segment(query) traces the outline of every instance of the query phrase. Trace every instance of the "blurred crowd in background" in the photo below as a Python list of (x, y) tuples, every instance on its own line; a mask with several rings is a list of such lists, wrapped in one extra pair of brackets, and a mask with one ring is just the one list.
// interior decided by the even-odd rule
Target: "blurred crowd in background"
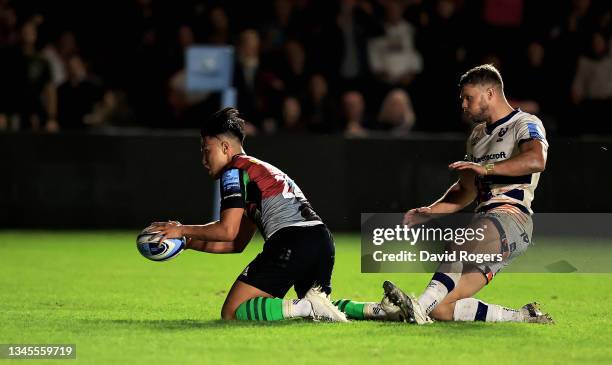
[(461, 74), (477, 64), (490, 63), (501, 69), (507, 95), (514, 107), (539, 115), (550, 133), (568, 135), (612, 133), (612, 55), (610, 51), (612, 28), (612, 0), (299, 0), (218, 1), (190, 0), (177, 2), (145, 0), (68, 2), (56, 1), (0, 0), (0, 130), (53, 132), (114, 127), (193, 128), (220, 105), (219, 93), (190, 95), (185, 88), (184, 51), (195, 44), (228, 45), (235, 46), (234, 86), (237, 90), (237, 106), (248, 121), (249, 134), (343, 134), (356, 137), (383, 134), (402, 136), (417, 131), (433, 132), (462, 131), (470, 127), (461, 121), (457, 84)]

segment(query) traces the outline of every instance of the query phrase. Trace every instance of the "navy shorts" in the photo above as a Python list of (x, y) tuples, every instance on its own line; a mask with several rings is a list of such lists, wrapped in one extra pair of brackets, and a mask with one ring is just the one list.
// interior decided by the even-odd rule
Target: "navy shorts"
[(298, 297), (302, 298), (311, 287), (319, 285), (326, 294), (331, 293), (331, 277), (334, 264), (335, 248), (332, 235), (324, 224), (313, 226), (292, 226), (283, 228), (273, 234), (265, 243), (262, 251), (244, 270), (239, 276), (237, 280), (253, 286), (275, 297), (283, 298), (293, 285)]

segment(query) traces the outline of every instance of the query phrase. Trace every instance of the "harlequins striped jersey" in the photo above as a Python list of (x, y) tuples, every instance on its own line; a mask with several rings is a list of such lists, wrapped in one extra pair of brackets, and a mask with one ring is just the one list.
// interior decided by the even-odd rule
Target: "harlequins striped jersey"
[(282, 228), (293, 226), (311, 226), (318, 225), (323, 223), (311, 206), (300, 189), (291, 178), (277, 168), (265, 162), (243, 154), (235, 156), (220, 178), (221, 200), (221, 210), (232, 208), (244, 208), (247, 215), (252, 221), (256, 223), (262, 235), (266, 240)]

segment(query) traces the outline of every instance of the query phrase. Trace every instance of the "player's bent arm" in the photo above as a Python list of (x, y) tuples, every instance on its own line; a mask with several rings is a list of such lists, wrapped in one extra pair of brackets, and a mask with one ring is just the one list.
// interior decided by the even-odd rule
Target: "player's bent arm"
[(440, 199), (430, 205), (430, 213), (444, 214), (457, 212), (461, 210), (471, 203), (476, 198), (477, 194), (475, 183), (475, 174), (471, 171), (465, 170), (463, 171), (459, 171), (459, 178), (457, 182), (450, 187)]
[(244, 212), (244, 208), (229, 208), (221, 211), (220, 218), (221, 220), (204, 225), (185, 225), (181, 227), (182, 233), (185, 237), (210, 242), (234, 242), (240, 230), (241, 223)]
[(233, 242), (212, 242), (200, 240), (193, 238), (189, 238), (187, 244), (186, 248), (209, 253), (221, 254), (228, 253), (241, 253), (251, 240), (257, 228), (253, 222), (245, 216), (243, 216), (238, 234)]
[(488, 172), (489, 175), (516, 176), (528, 175), (528, 174), (541, 172), (545, 170), (547, 157), (547, 148), (544, 143), (537, 139), (534, 139), (523, 143), (519, 147), (520, 153), (513, 157), (493, 165), (492, 171)]

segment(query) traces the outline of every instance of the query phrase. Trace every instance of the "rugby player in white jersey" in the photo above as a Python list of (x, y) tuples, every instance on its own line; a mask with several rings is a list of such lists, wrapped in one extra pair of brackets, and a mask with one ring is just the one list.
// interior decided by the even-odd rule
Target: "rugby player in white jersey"
[(384, 283), (385, 295), (402, 309), (406, 318), (413, 318), (417, 324), (429, 323), (432, 319), (444, 321), (471, 321), (553, 323), (548, 314), (541, 314), (538, 303), (530, 303), (519, 309), (513, 309), (494, 304), (485, 303), (472, 297), (492, 280), (497, 273), (528, 248), (532, 238), (532, 216), (531, 204), (540, 173), (545, 170), (548, 146), (542, 122), (535, 116), (513, 108), (506, 99), (501, 75), (493, 65), (481, 65), (466, 72), (460, 79), (460, 97), (464, 118), (468, 121), (476, 124), (467, 142), (466, 160), (450, 163), (449, 168), (458, 172), (458, 181), (449, 188), (442, 197), (429, 206), (412, 209), (405, 214), (404, 224), (411, 226), (424, 222), (431, 218), (431, 214), (445, 214), (458, 212), (476, 200), (476, 216), (472, 223), (473, 228), (485, 228), (485, 237), (451, 249), (484, 254), (502, 254), (501, 261), (479, 263), (462, 261), (441, 263), (424, 292), (418, 299), (405, 294), (396, 286), (388, 281)]

